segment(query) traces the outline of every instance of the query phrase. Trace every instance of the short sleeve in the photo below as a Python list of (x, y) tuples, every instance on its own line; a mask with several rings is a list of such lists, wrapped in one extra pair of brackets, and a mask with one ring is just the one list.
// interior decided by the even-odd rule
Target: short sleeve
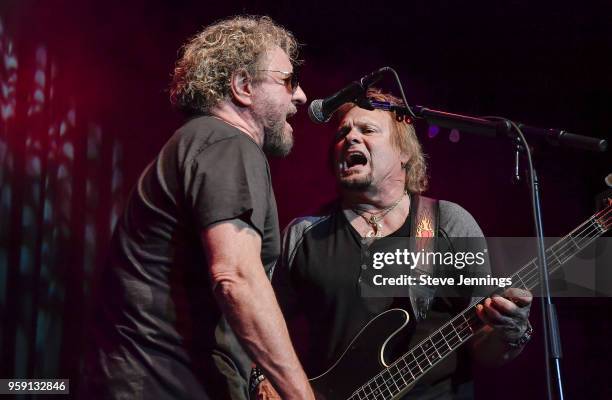
[(285, 319), (289, 320), (295, 316), (299, 309), (299, 297), (293, 283), (291, 267), (295, 254), (296, 249), (302, 241), (304, 230), (298, 219), (294, 219), (283, 232), (282, 239), (281, 252), (274, 266), (271, 270), (271, 281), (278, 301)]
[(286, 319), (290, 319), (300, 312), (302, 304), (300, 305), (298, 289), (293, 279), (295, 271), (292, 269), (295, 259), (296, 253), (300, 248), (303, 243), (306, 233), (318, 223), (324, 221), (325, 217), (305, 217), (292, 220), (283, 233), (281, 251), (276, 263), (271, 271), (271, 281), (280, 306)]
[(247, 138), (235, 136), (217, 142), (208, 146), (197, 154), (185, 172), (185, 196), (197, 226), (201, 230), (214, 223), (239, 218), (253, 226), (263, 238), (265, 221), (270, 199), (271, 184), (268, 164), (264, 154), (258, 146)]
[(471, 214), (463, 208), (457, 204), (449, 201), (440, 200), (440, 227), (447, 233), (449, 237), (484, 237), (483, 232)]
[[(486, 246), (486, 240), (480, 227), (476, 221), (470, 213), (460, 206), (454, 203), (440, 200), (440, 225), (441, 233), (449, 243), (453, 252), (458, 253), (470, 253), (475, 254), (483, 251)], [(490, 260), (488, 254), (484, 253), (484, 262), (480, 265), (474, 264), (459, 271), (463, 274), (469, 277), (485, 277), (491, 274), (491, 269)], [(469, 298), (471, 297), (470, 304), (480, 298), (483, 294), (487, 293), (494, 288), (480, 287), (476, 291), (474, 287), (466, 286), (462, 294)], [(468, 304), (460, 304), (461, 308)]]

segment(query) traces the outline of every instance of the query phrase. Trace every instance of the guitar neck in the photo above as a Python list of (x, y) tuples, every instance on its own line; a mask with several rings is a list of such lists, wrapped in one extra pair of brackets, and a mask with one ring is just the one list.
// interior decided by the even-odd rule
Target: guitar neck
[[(485, 325), (476, 314), (476, 305), (483, 301), (484, 297), (474, 300), (467, 308), (411, 349), (353, 393), (349, 400), (392, 399), (403, 393), (421, 377), (441, 361), (473, 336)], [(552, 273), (559, 269), (562, 265), (610, 229), (612, 218), (612, 203), (600, 212), (594, 215), (567, 235), (548, 248), (545, 253), (549, 268), (548, 273)], [(511, 277), (512, 287), (533, 290), (540, 282), (540, 271), (535, 257)]]

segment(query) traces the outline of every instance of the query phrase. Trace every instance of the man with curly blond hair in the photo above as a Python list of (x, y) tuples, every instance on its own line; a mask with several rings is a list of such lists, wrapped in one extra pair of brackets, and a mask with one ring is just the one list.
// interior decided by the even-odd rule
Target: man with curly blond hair
[(93, 346), (85, 365), (87, 398), (142, 399), (246, 399), (247, 379), (253, 362), (262, 367), (285, 399), (306, 399), (314, 397), (290, 341), (287, 330), (267, 275), (280, 250), (280, 239), (276, 206), (266, 155), (286, 155), (292, 147), (292, 129), (287, 121), (307, 99), (297, 81), (298, 45), (292, 34), (266, 17), (241, 16), (220, 21), (207, 27), (187, 42), (177, 63), (170, 90), (171, 102), (190, 118), (166, 143), (157, 157), (142, 173), (113, 235), (111, 256), (97, 289)]

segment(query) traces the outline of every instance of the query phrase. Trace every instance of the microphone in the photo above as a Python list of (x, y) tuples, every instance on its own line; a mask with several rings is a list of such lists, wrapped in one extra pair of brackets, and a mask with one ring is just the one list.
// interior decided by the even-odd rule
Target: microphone
[(311, 120), (316, 123), (325, 123), (329, 121), (331, 117), (338, 108), (345, 103), (353, 101), (364, 94), (370, 86), (377, 82), (381, 79), (383, 74), (389, 67), (383, 67), (363, 77), (359, 80), (351, 83), (332, 95), (324, 99), (317, 99), (312, 101), (308, 109), (308, 113)]

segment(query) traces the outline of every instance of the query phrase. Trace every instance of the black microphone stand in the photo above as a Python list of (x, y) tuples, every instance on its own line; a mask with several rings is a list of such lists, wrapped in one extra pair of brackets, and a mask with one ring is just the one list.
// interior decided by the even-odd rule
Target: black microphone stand
[[(380, 109), (394, 112), (399, 120), (408, 117), (426, 120), (432, 124), (447, 128), (455, 128), (462, 131), (471, 132), (492, 138), (499, 137), (508, 137), (512, 139), (518, 139), (514, 132), (516, 128), (512, 126), (512, 121), (504, 118), (494, 117), (476, 117), (451, 113), (432, 109), (417, 105), (406, 107), (396, 106), (385, 102), (369, 101), (370, 109)], [(608, 144), (606, 140), (575, 134), (562, 130), (533, 127), (520, 123), (514, 124), (529, 138), (539, 142), (545, 142), (551, 145), (598, 152), (606, 152)], [(369, 106), (361, 97), (355, 102), (360, 106)]]
[(544, 142), (554, 145), (598, 152), (604, 152), (607, 148), (607, 140), (600, 139), (569, 133), (562, 130), (537, 128), (514, 122), (504, 118), (496, 117), (475, 117), (450, 113), (431, 109), (420, 106), (410, 106), (406, 101), (401, 84), (396, 72), (390, 68), (385, 68), (394, 74), (402, 94), (403, 100), (407, 106), (403, 107), (384, 102), (371, 101), (361, 97), (354, 102), (361, 107), (368, 109), (379, 109), (395, 112), (397, 119), (414, 118), (424, 119), (433, 124), (448, 128), (454, 128), (483, 135), (489, 137), (504, 137), (512, 139), (516, 145), (515, 168), (515, 179), (520, 177), (519, 163), (520, 152), (525, 153), (528, 163), (534, 221), (538, 240), (539, 269), (542, 295), (541, 301), (545, 347), (547, 387), (548, 399), (553, 400), (551, 385), (552, 379), (550, 372), (549, 356), (555, 368), (556, 384), (559, 399), (564, 400), (564, 395), (560, 362), (562, 355), (560, 338), (556, 310), (552, 301), (548, 276), (548, 269), (545, 249), (539, 184), (537, 176), (532, 160), (531, 152), (525, 135), (536, 141)]

